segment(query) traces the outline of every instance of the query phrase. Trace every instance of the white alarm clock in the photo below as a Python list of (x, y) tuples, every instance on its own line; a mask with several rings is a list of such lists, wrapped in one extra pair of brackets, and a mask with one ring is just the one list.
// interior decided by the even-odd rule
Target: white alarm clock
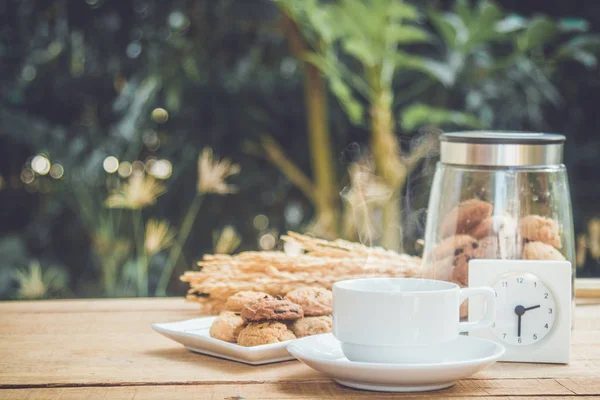
[[(501, 361), (556, 363), (568, 363), (570, 358), (571, 317), (572, 313), (572, 271), (570, 262), (564, 261), (512, 260), (495, 260), (477, 259), (469, 262), (469, 287), (490, 286), (496, 293), (496, 319), (490, 328), (474, 331), (470, 335), (487, 338), (499, 342), (507, 349)], [(481, 319), (485, 313), (485, 303), (483, 299), (475, 297), (469, 299), (469, 321), (475, 321)]]

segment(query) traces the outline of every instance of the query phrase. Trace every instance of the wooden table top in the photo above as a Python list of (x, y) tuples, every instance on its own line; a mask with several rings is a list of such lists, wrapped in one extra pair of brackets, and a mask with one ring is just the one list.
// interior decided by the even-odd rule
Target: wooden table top
[(183, 320), (199, 316), (198, 307), (178, 299), (66, 300), (35, 302), (0, 302), (0, 400), (20, 398), (35, 399), (219, 399), (309, 399), (338, 398), (351, 399), (430, 398), (459, 397), (463, 398), (510, 399), (525, 396), (529, 398), (585, 398), (600, 395), (600, 300), (583, 300), (578, 303), (572, 349), (572, 362), (568, 365), (498, 363), (449, 389), (430, 393), (400, 394), (365, 392), (342, 387), (324, 375), (296, 361), (259, 366), (252, 366), (193, 353), (153, 331), (150, 323)]

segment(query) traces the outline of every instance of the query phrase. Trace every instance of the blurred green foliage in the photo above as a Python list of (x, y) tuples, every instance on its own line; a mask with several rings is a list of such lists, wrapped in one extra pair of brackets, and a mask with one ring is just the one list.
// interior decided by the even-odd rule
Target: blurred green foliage
[[(311, 62), (325, 73), (333, 101), (329, 102), (329, 123), (341, 187), (348, 182), (345, 169), (355, 156), (370, 142), (365, 127), (374, 88), (385, 86), (393, 93), (392, 112), (403, 152), (415, 145), (408, 136), (424, 126), (562, 131), (569, 136), (565, 157), (571, 174), (577, 231), (583, 231), (586, 220), (598, 214), (595, 204), (600, 188), (594, 181), (599, 142), (593, 134), (599, 116), (593, 110), (598, 100), (597, 52), (600, 17), (591, 1), (572, 15), (540, 15), (523, 1), (504, 8), (492, 2), (412, 2), (374, 0), (378, 5), (391, 4), (389, 9), (358, 0), (292, 2), (281, 0), (300, 23), (313, 49), (300, 61), (292, 55), (279, 27), (279, 7), (268, 0), (84, 1), (57, 0), (50, 2), (0, 0), (0, 298), (17, 298), (24, 281), (52, 281), (42, 296), (135, 296), (136, 265), (132, 213), (104, 208), (104, 200), (123, 180), (103, 170), (103, 162), (109, 155), (130, 163), (156, 158), (172, 162), (172, 175), (164, 181), (167, 191), (157, 204), (144, 209), (142, 219), (161, 219), (179, 228), (197, 194), (197, 158), (205, 145), (241, 164), (241, 174), (230, 180), (239, 186), (239, 195), (206, 197), (171, 278), (168, 293), (181, 295), (185, 288), (175, 278), (205, 252), (214, 252), (213, 234), (232, 224), (241, 235), (240, 249), (257, 249), (265, 235), (276, 235), (288, 229), (303, 230), (312, 217), (312, 207), (299, 190), (266, 161), (246, 152), (244, 142), (257, 141), (267, 131), (278, 141), (301, 170), (310, 171), (301, 71), (303, 61)], [(404, 193), (405, 242), (414, 243), (422, 234), (431, 163), (427, 160), (409, 178)], [(35, 154), (44, 154), (53, 165), (60, 164), (65, 173), (58, 178), (37, 174), (22, 176)], [(165, 249), (148, 261), (148, 288), (154, 294), (169, 256)], [(168, 118), (151, 118), (158, 107), (166, 110)], [(376, 80), (367, 78), (372, 65), (380, 66)], [(550, 11), (563, 12), (559, 5), (548, 5)], [(256, 223), (256, 216), (267, 217), (267, 223)]]

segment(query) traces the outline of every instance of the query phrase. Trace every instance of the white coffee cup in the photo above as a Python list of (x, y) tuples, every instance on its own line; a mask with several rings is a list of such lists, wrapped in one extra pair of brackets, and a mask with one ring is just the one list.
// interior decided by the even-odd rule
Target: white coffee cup
[[(436, 280), (408, 278), (367, 278), (336, 282), (333, 287), (333, 334), (340, 341), (344, 355), (351, 361), (386, 363), (409, 363), (430, 362), (440, 355), (433, 350), (459, 337), (459, 333), (487, 327), (492, 323), (495, 316), (495, 295), (493, 290), (487, 287), (462, 289), (454, 283)], [(460, 322), (459, 314), (460, 304), (470, 296), (484, 295), (487, 302), (487, 312), (483, 319), (475, 322)]]

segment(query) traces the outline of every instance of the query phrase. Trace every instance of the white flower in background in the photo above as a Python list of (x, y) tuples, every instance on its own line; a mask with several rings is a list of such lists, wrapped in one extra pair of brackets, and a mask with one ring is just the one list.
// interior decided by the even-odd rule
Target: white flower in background
[(120, 188), (109, 195), (105, 202), (106, 206), (110, 208), (116, 208), (139, 209), (155, 204), (158, 197), (166, 192), (166, 188), (157, 180), (144, 174), (133, 174)]
[(241, 242), (241, 238), (233, 226), (229, 225), (225, 227), (220, 232), (216, 231), (213, 234), (213, 238), (215, 250), (215, 254), (232, 254), (239, 246)]
[(145, 236), (145, 249), (149, 257), (171, 246), (176, 234), (171, 230), (168, 222), (164, 221), (160, 221), (153, 219), (149, 219), (146, 225)]
[(17, 280), (19, 284), (18, 294), (18, 298), (31, 300), (44, 298), (49, 294), (65, 287), (67, 278), (65, 274), (56, 268), (52, 267), (42, 270), (40, 263), (36, 261), (32, 261), (28, 268), (14, 270), (14, 276)]
[(231, 176), (238, 174), (241, 170), (239, 165), (226, 158), (216, 161), (213, 158), (213, 152), (211, 148), (205, 147), (201, 153), (198, 160), (198, 171), (197, 192), (202, 193), (231, 194), (237, 192), (237, 187), (226, 183), (225, 179)]

